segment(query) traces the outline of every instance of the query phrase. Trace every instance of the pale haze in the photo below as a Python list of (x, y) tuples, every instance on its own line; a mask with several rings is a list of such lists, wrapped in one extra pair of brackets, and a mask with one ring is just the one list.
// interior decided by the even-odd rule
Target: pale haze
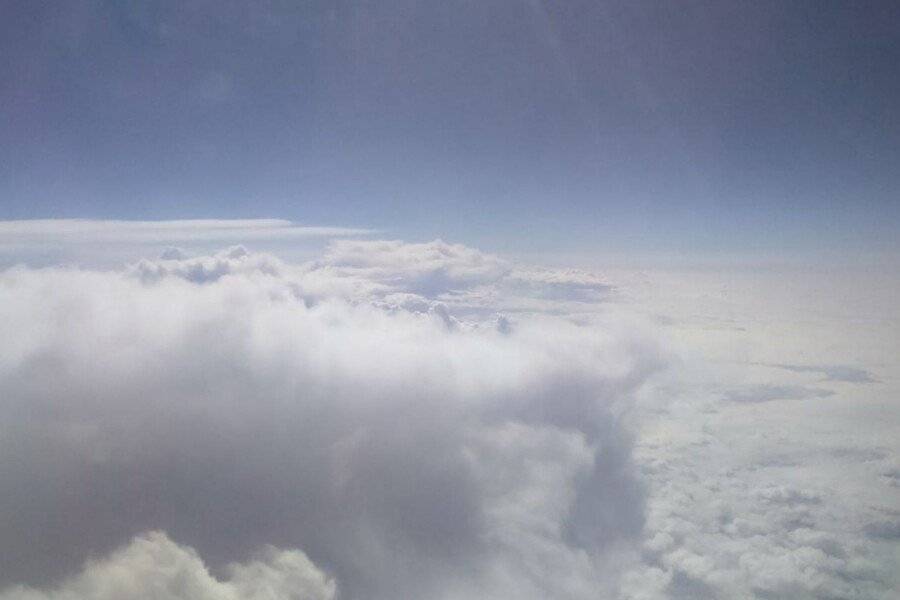
[(73, 2), (10, 2), (0, 7), (0, 600), (568, 600), (895, 599), (900, 587), (900, 6), (891, 2), (304, 2)]

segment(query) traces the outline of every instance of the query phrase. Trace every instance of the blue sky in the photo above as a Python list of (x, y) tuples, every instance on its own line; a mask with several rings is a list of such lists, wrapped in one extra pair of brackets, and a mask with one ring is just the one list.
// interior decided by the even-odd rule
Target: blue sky
[(512, 2), (213, 2), (6, 2), (0, 24), (0, 218), (171, 219), (273, 217), (311, 224), (374, 228), (407, 240), (442, 237), (492, 250), (717, 254), (839, 251), (896, 253), (900, 211), (900, 5), (894, 2), (689, 2), (530, 2)]

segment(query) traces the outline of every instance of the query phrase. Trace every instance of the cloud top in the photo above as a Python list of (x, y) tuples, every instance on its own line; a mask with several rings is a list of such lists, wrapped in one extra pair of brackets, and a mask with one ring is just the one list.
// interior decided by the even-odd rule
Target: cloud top
[(20, 593), (44, 594), (71, 581), (101, 581), (90, 573), (111, 573), (137, 555), (187, 565), (184, 577), (203, 599), (239, 589), (240, 573), (268, 583), (287, 576), (275, 558), (238, 569), (220, 583), (204, 579), (198, 558), (158, 536), (145, 537), (71, 579), (86, 555), (103, 556), (140, 531), (159, 530), (198, 550), (214, 573), (266, 545), (300, 549), (335, 578), (343, 598), (592, 598), (617, 586), (616, 563), (638, 539), (644, 520), (644, 493), (631, 459), (632, 435), (625, 416), (635, 393), (667, 360), (653, 332), (598, 311), (577, 321), (556, 313), (570, 300), (542, 292), (540, 277), (516, 294), (531, 294), (536, 308), (506, 319), (493, 308), (491, 298), (506, 297), (516, 265), (466, 247), (437, 241), (427, 244), (335, 242), (320, 260), (298, 265), (236, 247), (205, 257), (172, 252), (119, 271), (17, 267), (0, 272), (0, 339), (4, 340), (0, 363), (0, 477), (12, 491), (0, 500), (0, 586), (21, 584)]
[(263, 549), (254, 560), (244, 563), (234, 563), (225, 568), (226, 576), (222, 581), (213, 577), (197, 553), (192, 548), (178, 545), (161, 532), (149, 532), (136, 537), (127, 545), (100, 559), (88, 561), (77, 575), (68, 578), (47, 592), (25, 586), (17, 586), (0, 593), (0, 600), (145, 600), (149, 598), (163, 600), (333, 600), (336, 596), (336, 584), (314, 565), (302, 552), (280, 550), (270, 546)]

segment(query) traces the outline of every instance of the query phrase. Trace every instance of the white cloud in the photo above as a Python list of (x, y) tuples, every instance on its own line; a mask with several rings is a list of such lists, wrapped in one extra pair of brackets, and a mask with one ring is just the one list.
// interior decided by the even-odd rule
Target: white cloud
[(37, 219), (31, 220), (0, 221), (0, 241), (6, 244), (19, 243), (45, 244), (50, 243), (114, 242), (155, 243), (195, 241), (212, 241), (219, 242), (270, 239), (286, 239), (306, 237), (329, 237), (363, 235), (371, 234), (372, 230), (331, 227), (303, 226), (283, 219), (209, 219), (187, 220), (135, 221), (76, 219)]
[(161, 532), (149, 532), (135, 538), (126, 546), (101, 559), (88, 561), (79, 574), (69, 578), (47, 592), (20, 585), (0, 593), (0, 600), (306, 600), (334, 600), (336, 591), (336, 584), (312, 564), (302, 552), (295, 550), (285, 551), (270, 547), (263, 549), (256, 560), (245, 563), (234, 563), (226, 567), (227, 577), (222, 580), (214, 578), (193, 548), (178, 545)]
[(889, 299), (874, 292), (884, 279), (866, 283), (848, 276), (848, 282), (814, 273), (748, 271), (702, 271), (644, 276), (644, 289), (628, 285), (635, 301), (681, 342), (681, 362), (670, 379), (644, 390), (640, 403), (642, 429), (634, 456), (649, 487), (641, 566), (625, 574), (621, 598), (807, 598), (893, 599), (898, 587), (896, 542), (881, 535), (895, 521), (900, 499), (890, 477), (898, 449), (895, 398), (898, 373), (879, 361), (896, 352), (898, 319)]
[[(22, 583), (43, 590), (89, 555), (103, 554), (137, 531), (159, 529), (197, 548), (214, 571), (265, 544), (301, 548), (334, 576), (345, 598), (545, 598), (593, 598), (598, 589), (616, 589), (615, 565), (641, 534), (644, 497), (630, 458), (632, 442), (623, 415), (635, 391), (666, 359), (654, 334), (601, 313), (577, 323), (550, 310), (517, 315), (513, 326), (497, 327), (497, 314), (467, 314), (440, 299), (468, 286), (501, 285), (509, 270), (503, 261), (467, 248), (438, 242), (410, 247), (391, 241), (368, 253), (337, 243), (323, 261), (296, 266), (237, 248), (191, 259), (173, 252), (122, 271), (19, 267), (0, 272), (1, 338), (0, 371), (0, 476), (12, 492), (0, 499), (0, 568), (3, 585)], [(557, 300), (539, 298), (546, 310)]]
[(898, 375), (878, 360), (896, 348), (897, 324), (888, 311), (845, 322), (845, 300), (829, 306), (831, 281), (815, 303), (799, 311), (795, 296), (780, 296), (786, 278), (723, 288), (723, 281), (741, 282), (737, 275), (698, 275), (613, 277), (621, 286), (581, 270), (534, 268), (454, 244), (340, 241), (316, 259), (299, 265), (237, 247), (210, 254), (171, 251), (123, 270), (15, 267), (0, 273), (0, 476), (0, 586), (48, 599), (90, 571), (77, 571), (86, 556), (107, 556), (93, 564), (115, 563), (109, 552), (140, 531), (161, 530), (196, 549), (217, 579), (201, 579), (214, 589), (238, 590), (236, 582), (284, 582), (291, 571), (269, 555), (231, 567), (262, 547), (300, 548), (336, 582), (342, 598), (502, 599), (509, 598), (889, 598), (896, 587), (898, 471), (894, 398)]
[(285, 265), (276, 258), (264, 254), (252, 255), (242, 246), (235, 246), (209, 256), (190, 257), (178, 248), (169, 248), (164, 251), (158, 260), (141, 260), (130, 269), (145, 283), (155, 282), (170, 277), (179, 277), (195, 283), (208, 283), (227, 275), (236, 274), (254, 275), (259, 274), (277, 277), (286, 271)]
[(338, 240), (331, 243), (321, 263), (321, 267), (338, 272), (343, 276), (355, 276), (378, 282), (401, 291), (413, 292), (430, 297), (452, 290), (457, 291), (485, 283), (494, 283), (509, 273), (511, 267), (499, 258), (459, 244), (449, 244), (439, 240), (421, 244), (407, 244), (397, 241)]

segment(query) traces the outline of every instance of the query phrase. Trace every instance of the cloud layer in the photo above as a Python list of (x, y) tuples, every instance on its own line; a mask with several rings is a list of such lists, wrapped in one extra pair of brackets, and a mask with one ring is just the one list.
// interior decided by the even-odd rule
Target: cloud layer
[(0, 361), (0, 477), (9, 493), (0, 498), (0, 585), (25, 585), (7, 597), (82, 598), (113, 573), (134, 568), (135, 594), (162, 560), (187, 564), (172, 598), (256, 598), (244, 580), (255, 572), (263, 588), (295, 575), (270, 572), (292, 552), (233, 569), (219, 583), (205, 575), (197, 556), (159, 534), (148, 535), (77, 573), (86, 556), (104, 556), (141, 531), (159, 530), (198, 550), (214, 573), (268, 545), (302, 551), (335, 578), (343, 598), (589, 598), (617, 589), (616, 571), (642, 532), (645, 496), (631, 458), (632, 432), (626, 424), (632, 395), (666, 360), (651, 331), (599, 313), (575, 320), (552, 313), (559, 286), (576, 279), (570, 272), (531, 278), (526, 292), (534, 292), (543, 310), (501, 317), (485, 301), (503, 291), (515, 269), (501, 260), (455, 244), (343, 243), (335, 243), (320, 261), (296, 266), (238, 248), (207, 257), (188, 258), (176, 251), (121, 271), (12, 268), (0, 274), (3, 352)]
[(175, 248), (117, 270), (14, 267), (0, 275), (0, 600), (157, 597), (181, 600), (278, 600), (294, 598), (544, 599), (851, 598), (888, 600), (899, 583), (896, 572), (900, 492), (896, 418), (897, 373), (878, 361), (896, 348), (898, 322), (892, 301), (848, 322), (845, 303), (823, 292), (812, 307), (797, 306), (803, 294), (784, 294), (784, 277), (761, 280), (755, 271), (741, 293), (738, 273), (703, 280), (695, 273), (666, 280), (637, 273), (620, 288), (587, 271), (526, 266), (457, 244), (338, 239), (315, 260), (297, 264), (238, 246), (196, 257)]

